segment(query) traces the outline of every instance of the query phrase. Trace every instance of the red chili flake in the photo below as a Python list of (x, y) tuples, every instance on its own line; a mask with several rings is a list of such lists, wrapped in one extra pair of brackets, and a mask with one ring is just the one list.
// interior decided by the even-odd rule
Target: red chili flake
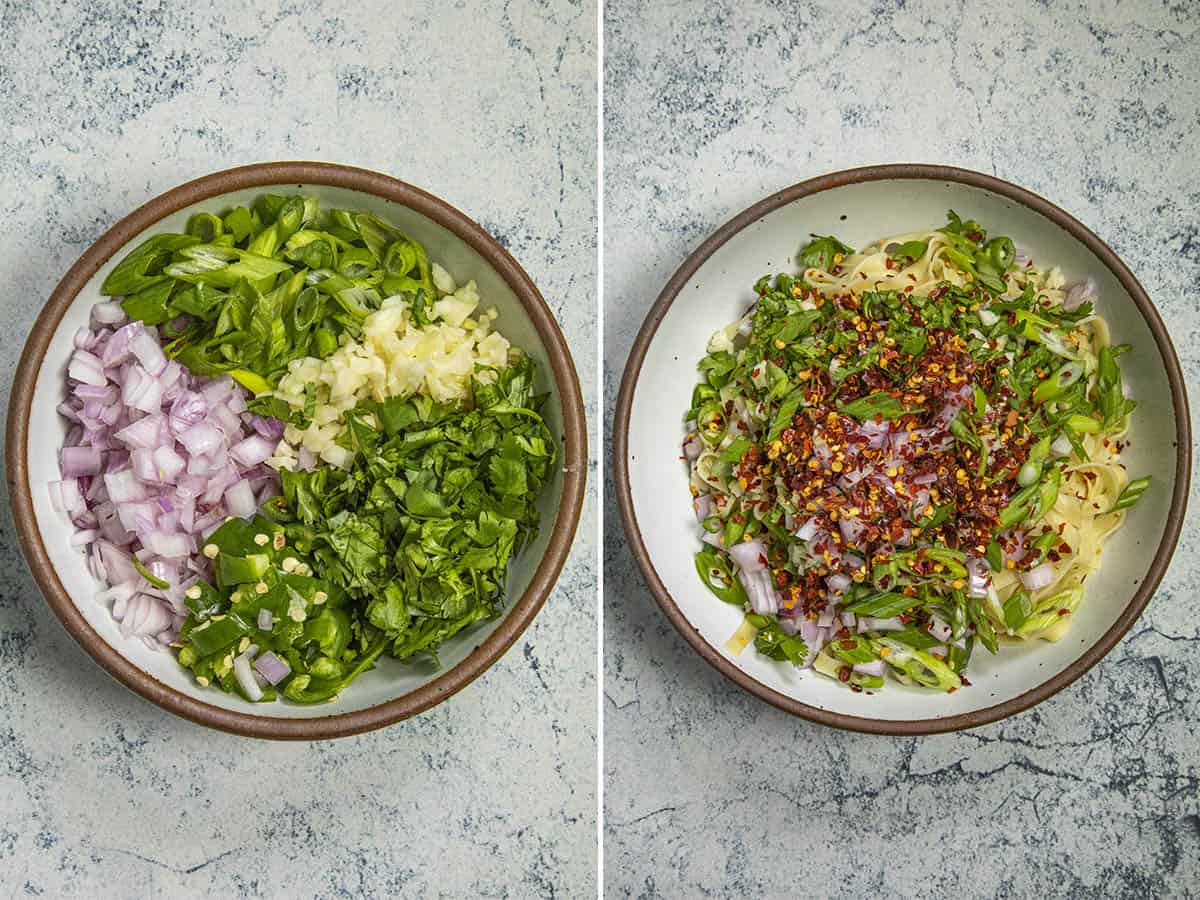
[(971, 682), (964, 676), (960, 678), (963, 686), (971, 686)]
[(842, 683), (849, 682), (852, 671), (852, 667), (847, 665), (840, 668), (838, 672), (838, 678)]
[(1069, 615), (1071, 611), (1066, 608), (1060, 608), (1058, 611), (1058, 615), (1061, 616)]

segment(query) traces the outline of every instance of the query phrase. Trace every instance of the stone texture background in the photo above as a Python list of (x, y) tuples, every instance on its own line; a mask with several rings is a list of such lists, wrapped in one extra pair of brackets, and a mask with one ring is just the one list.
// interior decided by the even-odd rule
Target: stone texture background
[[(936, 161), (990, 172), (1049, 197), (1090, 225), (1128, 262), (1168, 320), (1195, 399), (1200, 387), (1196, 159), (1200, 146), (1200, 5), (1130, 2), (772, 2), (609, 0), (606, 16), (605, 395), (610, 411), (629, 347), (651, 301), (684, 257), (724, 220), (772, 191), (823, 172), (871, 163)], [(1195, 500), (1174, 564), (1142, 620), (1106, 660), (1069, 689), (1029, 713), (968, 733), (907, 740), (842, 733), (789, 717), (739, 691), (693, 653), (659, 612), (626, 550), (614, 503), (605, 510), (605, 849), (607, 893), (615, 897), (1185, 897), (1200, 893), (1200, 702), (1195, 691), (1200, 635), (1196, 623), (1200, 506)]]
[[(0, 1), (0, 310), (0, 384), (6, 409), (12, 371), (26, 333), (47, 294), (78, 255), (113, 222), (147, 199), (188, 179), (229, 166), (273, 159), (321, 159), (375, 168), (425, 187), (475, 217), (513, 251), (552, 303), (573, 350), (592, 417), (596, 409), (595, 199), (596, 7), (590, 0), (340, 4), (323, 0), (201, 4)], [(554, 595), (528, 632), (496, 667), (451, 701), (416, 719), (376, 733), (329, 743), (277, 745), (224, 736), (170, 716), (123, 689), (89, 660), (53, 618), (19, 557), (6, 501), (0, 514), (0, 895), (93, 898), (446, 896), (526, 897), (585, 896), (595, 893), (595, 508), (589, 501), (574, 553)]]

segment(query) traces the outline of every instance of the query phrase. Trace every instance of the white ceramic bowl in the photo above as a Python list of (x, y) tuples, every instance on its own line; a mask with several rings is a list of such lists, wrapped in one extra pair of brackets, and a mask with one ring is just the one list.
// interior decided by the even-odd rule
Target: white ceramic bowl
[[(580, 389), (566, 343), (542, 297), (516, 261), (474, 222), (442, 201), (404, 183), (373, 172), (320, 163), (276, 163), (250, 166), (210, 175), (161, 195), (122, 220), (84, 254), (52, 295), (30, 334), (17, 373), (8, 421), (7, 459), (14, 512), (25, 556), (45, 596), (68, 629), (103, 667), (131, 688), (164, 707), (206, 725), (257, 737), (312, 739), (362, 732), (410, 716), (448, 697), (490, 666), (518, 637), (544, 603), (565, 560), (581, 510), (585, 474), (586, 434)], [(65, 369), (75, 331), (87, 325), (104, 277), (126, 252), (151, 234), (164, 231), (182, 232), (191, 213), (247, 205), (263, 192), (314, 194), (325, 207), (372, 211), (424, 243), (431, 255), (461, 281), (475, 279), (487, 304), (497, 306), (504, 335), (537, 359), (542, 390), (551, 393), (545, 416), (553, 432), (561, 436), (560, 467), (539, 501), (543, 524), (538, 538), (511, 565), (505, 613), (455, 637), (441, 649), (442, 668), (401, 664), (385, 657), (376, 669), (360, 677), (333, 703), (311, 707), (283, 702), (253, 705), (217, 690), (200, 688), (167, 652), (150, 651), (137, 637), (123, 639), (108, 609), (93, 599), (99, 587), (86, 568), (83, 555), (68, 544), (74, 526), (50, 506), (47, 483), (59, 478), (57, 459), (66, 428), (55, 408), (64, 397)]]
[[(1186, 396), (1180, 367), (1163, 323), (1135, 277), (1093, 233), (1050, 202), (990, 176), (944, 167), (902, 165), (873, 167), (828, 175), (784, 190), (737, 216), (704, 243), (675, 274), (648, 315), (627, 365), (616, 412), (614, 458), (618, 497), (631, 548), (663, 610), (694, 648), (719, 670), (752, 693), (790, 712), (834, 726), (884, 733), (924, 733), (976, 726), (1025, 709), (1069, 684), (1112, 648), (1144, 608), (1165, 570), (1180, 531), (1188, 488), (1190, 435)], [(1037, 641), (1006, 647), (996, 656), (974, 653), (970, 669), (971, 687), (946, 695), (889, 683), (883, 691), (858, 694), (823, 676), (764, 658), (750, 648), (734, 659), (723, 646), (742, 620), (742, 612), (713, 598), (698, 579), (692, 562), (699, 545), (685, 465), (679, 459), (685, 413), (709, 335), (741, 316), (754, 299), (752, 286), (761, 274), (797, 270), (793, 257), (811, 234), (834, 234), (856, 247), (880, 237), (940, 226), (949, 208), (985, 224), (992, 233), (1009, 235), (1037, 260), (1059, 264), (1069, 280), (1091, 275), (1098, 284), (1098, 310), (1110, 323), (1115, 341), (1133, 343), (1135, 351), (1122, 358), (1123, 373), (1138, 403), (1124, 460), (1132, 474), (1153, 476), (1152, 486), (1104, 551), (1102, 569), (1088, 581), (1085, 600), (1069, 634), (1057, 643)]]

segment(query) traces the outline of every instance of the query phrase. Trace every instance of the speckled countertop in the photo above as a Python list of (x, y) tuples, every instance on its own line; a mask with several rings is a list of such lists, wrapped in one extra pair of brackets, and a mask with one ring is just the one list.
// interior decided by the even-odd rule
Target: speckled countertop
[[(1196, 591), (1200, 583), (1199, 505), (1195, 498), (1176, 559), (1146, 614), (1108, 658), (1066, 691), (1024, 715), (968, 733), (903, 740), (842, 733), (789, 717), (739, 691), (693, 653), (656, 608), (625, 547), (614, 504), (606, 508), (606, 672), (605, 676), (606, 884), (612, 897), (1180, 897), (1200, 894), (1200, 702)], [(629, 347), (649, 304), (678, 264), (715, 227), (754, 201), (807, 176), (873, 162), (943, 162), (993, 173), (1055, 200), (1095, 229), (1128, 262), (1163, 312), (1187, 372), (1194, 404), (1200, 396), (1200, 309), (1194, 296), (1200, 273), (1196, 162), (1200, 145), (1200, 5), (1185, 3), (873, 3), (735, 3), (621, 2), (609, 3), (606, 27), (606, 396), (612, 404)]]
[[(0, 2), (0, 310), (2, 409), (25, 333), (50, 289), (87, 245), (134, 206), (187, 179), (231, 165), (271, 159), (321, 159), (375, 168), (425, 187), (479, 220), (508, 246), (538, 283), (564, 327), (594, 413), (597, 311), (592, 303), (595, 259), (595, 5), (581, 2), (285, 2), (205, 4)], [(417, 718), (373, 734), (321, 744), (278, 745), (225, 736), (163, 713), (109, 679), (70, 639), (43, 603), (18, 553), (6, 501), (0, 522), (0, 897), (544, 897), (595, 894), (595, 727), (594, 504), (589, 502), (571, 561), (540, 617), (497, 666), (449, 702)]]

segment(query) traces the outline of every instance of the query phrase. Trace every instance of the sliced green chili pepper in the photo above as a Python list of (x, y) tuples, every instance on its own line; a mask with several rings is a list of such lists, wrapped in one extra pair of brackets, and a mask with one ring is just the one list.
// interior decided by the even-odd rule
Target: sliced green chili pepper
[(744, 589), (735, 575), (727, 558), (710, 548), (705, 548), (697, 553), (695, 559), (696, 570), (704, 584), (717, 597), (724, 602), (741, 607), (747, 603), (748, 599)]
[(243, 637), (250, 634), (250, 626), (235, 614), (230, 614), (210, 618), (190, 630), (187, 639), (198, 656), (208, 656), (226, 648)]

